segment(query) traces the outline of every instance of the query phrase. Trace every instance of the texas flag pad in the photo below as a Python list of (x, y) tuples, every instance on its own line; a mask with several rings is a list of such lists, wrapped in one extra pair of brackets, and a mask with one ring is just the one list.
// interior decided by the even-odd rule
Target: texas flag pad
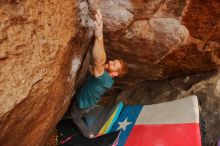
[(198, 102), (197, 97), (193, 95), (185, 98), (176, 100), (174, 101), (157, 104), (142, 106), (124, 106), (117, 120), (112, 127), (111, 131), (121, 130), (121, 132), (118, 143), (118, 146), (179, 146), (201, 146), (201, 139), (199, 121), (199, 117)]

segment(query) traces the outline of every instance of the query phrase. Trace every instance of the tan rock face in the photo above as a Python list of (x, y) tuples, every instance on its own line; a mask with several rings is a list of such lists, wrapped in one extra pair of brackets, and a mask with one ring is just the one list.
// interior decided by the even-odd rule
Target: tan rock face
[(119, 82), (125, 84), (133, 82), (134, 80), (139, 81), (145, 79), (163, 79), (168, 77), (192, 73), (196, 73), (214, 69), (216, 69), (219, 62), (219, 54), (220, 42), (218, 37), (220, 33), (218, 24), (219, 20), (219, 1), (216, 0), (203, 2), (195, 0), (188, 1), (170, 0), (134, 1), (136, 0), (128, 1), (127, 0), (119, 1), (110, 0), (106, 1), (96, 0), (90, 3), (90, 9), (99, 8), (103, 11), (104, 17), (106, 43), (108, 54), (110, 59), (117, 58), (122, 58), (128, 63), (129, 69), (129, 74)]
[(81, 64), (85, 51), (86, 42), (88, 42), (89, 37), (86, 29), (79, 31), (80, 19), (75, 15), (78, 9), (75, 1), (43, 1), (33, 0), (31, 1), (0, 1), (0, 131), (0, 145), (8, 146), (17, 145), (43, 145), (48, 136), (69, 105), (74, 90), (76, 74)]
[(124, 28), (127, 27), (133, 18), (135, 16), (129, 10), (133, 5), (129, 1), (125, 0), (88, 0), (89, 4), (89, 10), (92, 12), (99, 8), (100, 10), (101, 8), (102, 12), (104, 23), (105, 28), (104, 28), (106, 32), (114, 32)]

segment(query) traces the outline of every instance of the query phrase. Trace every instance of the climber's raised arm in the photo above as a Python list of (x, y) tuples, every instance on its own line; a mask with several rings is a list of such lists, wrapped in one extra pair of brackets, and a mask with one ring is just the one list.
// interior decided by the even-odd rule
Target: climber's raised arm
[(104, 72), (104, 65), (106, 61), (106, 55), (104, 47), (103, 36), (103, 24), (101, 11), (102, 10), (98, 9), (96, 14), (95, 17), (95, 40), (93, 48), (92, 53), (94, 64), (94, 66), (92, 68), (92, 74), (96, 77), (97, 77), (101, 76)]

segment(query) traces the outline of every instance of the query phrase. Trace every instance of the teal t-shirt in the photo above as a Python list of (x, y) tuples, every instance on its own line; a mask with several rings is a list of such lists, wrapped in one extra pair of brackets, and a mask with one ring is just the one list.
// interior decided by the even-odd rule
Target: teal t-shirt
[(96, 77), (90, 74), (85, 83), (80, 89), (77, 93), (76, 96), (77, 101), (80, 108), (82, 109), (87, 108), (93, 106), (99, 101), (101, 97), (105, 92), (107, 90), (111, 88), (114, 82), (113, 78), (105, 71), (104, 71), (103, 75), (100, 75), (102, 76), (96, 78)]

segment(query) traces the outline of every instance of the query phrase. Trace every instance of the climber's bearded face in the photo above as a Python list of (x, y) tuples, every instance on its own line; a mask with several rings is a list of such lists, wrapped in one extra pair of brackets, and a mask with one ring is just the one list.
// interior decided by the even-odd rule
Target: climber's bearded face
[(114, 76), (118, 76), (118, 73), (122, 66), (121, 65), (120, 61), (118, 60), (115, 60), (111, 61), (107, 61), (109, 62), (105, 65), (107, 65), (106, 69), (110, 75)]

